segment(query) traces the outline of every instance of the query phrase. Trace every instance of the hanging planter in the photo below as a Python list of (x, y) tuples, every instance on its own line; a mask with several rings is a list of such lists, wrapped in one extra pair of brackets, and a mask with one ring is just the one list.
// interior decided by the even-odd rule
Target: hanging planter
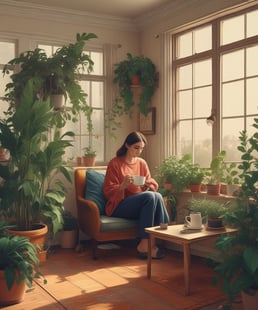
[(157, 87), (158, 75), (156, 68), (152, 61), (148, 58), (142, 55), (133, 57), (130, 53), (127, 53), (127, 59), (122, 61), (116, 65), (114, 72), (115, 74), (114, 83), (118, 84), (119, 88), (119, 93), (124, 102), (124, 111), (128, 112), (135, 104), (133, 97), (132, 85), (136, 85), (142, 87), (139, 97), (137, 105), (140, 113), (147, 116), (148, 110), (151, 104), (151, 99), (154, 94)]

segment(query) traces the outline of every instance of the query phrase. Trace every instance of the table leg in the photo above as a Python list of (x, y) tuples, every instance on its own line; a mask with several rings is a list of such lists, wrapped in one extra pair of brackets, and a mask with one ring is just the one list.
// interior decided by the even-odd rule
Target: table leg
[(184, 243), (186, 244), (183, 245), (184, 255), (184, 270), (185, 288), (185, 295), (189, 295), (190, 287), (189, 277), (190, 267), (190, 248), (189, 244)]
[(147, 277), (150, 278), (151, 278), (151, 270), (152, 254), (152, 238), (153, 237), (149, 236), (148, 243), (148, 251), (147, 266)]

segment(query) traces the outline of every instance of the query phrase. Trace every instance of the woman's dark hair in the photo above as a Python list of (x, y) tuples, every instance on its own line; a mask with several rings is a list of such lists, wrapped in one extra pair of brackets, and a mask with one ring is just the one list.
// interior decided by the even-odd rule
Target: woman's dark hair
[(125, 155), (127, 153), (127, 149), (126, 144), (130, 146), (134, 144), (139, 142), (143, 142), (146, 146), (147, 142), (147, 141), (144, 135), (140, 132), (134, 131), (136, 132), (131, 132), (126, 138), (122, 146), (117, 150), (116, 155), (116, 156), (120, 157)]

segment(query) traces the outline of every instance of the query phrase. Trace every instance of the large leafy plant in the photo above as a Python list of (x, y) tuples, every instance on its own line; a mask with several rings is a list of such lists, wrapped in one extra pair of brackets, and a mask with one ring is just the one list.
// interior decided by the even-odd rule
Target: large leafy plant
[(50, 106), (49, 97), (45, 100), (43, 98), (35, 99), (34, 95), (36, 82), (33, 79), (28, 81), (21, 96), (19, 104), (11, 115), (6, 118), (0, 120), (0, 144), (10, 152), (10, 159), (7, 166), (0, 166), (0, 176), (2, 179), (0, 186), (0, 195), (1, 199), (0, 210), (5, 216), (15, 221), (19, 228), (28, 230), (32, 228), (33, 223), (41, 221), (51, 223), (53, 228), (54, 233), (62, 228), (62, 220), (63, 204), (65, 197), (65, 188), (60, 176), (64, 176), (68, 181), (71, 181), (71, 176), (68, 168), (63, 165), (62, 158), (66, 148), (72, 145), (69, 140), (74, 134), (66, 131), (62, 136), (59, 131), (51, 131), (52, 117), (54, 112)]
[(219, 258), (221, 262), (216, 266), (215, 270), (219, 276), (215, 280), (216, 284), (218, 280), (222, 280), (222, 290), (227, 294), (231, 303), (242, 290), (249, 294), (253, 294), (258, 291), (258, 182), (258, 118), (254, 118), (253, 126), (255, 129), (254, 133), (249, 137), (246, 131), (242, 131), (239, 138), (241, 142), (237, 149), (242, 153), (241, 162), (238, 167), (240, 172), (241, 186), (241, 190), (235, 204), (232, 207), (224, 216), (225, 221), (237, 228), (237, 233), (228, 235), (221, 236), (216, 243), (216, 247), (220, 252)]
[(75, 43), (71, 43), (60, 48), (51, 56), (48, 57), (46, 53), (43, 49), (36, 48), (35, 50), (22, 53), (16, 58), (10, 60), (3, 70), (3, 74), (11, 74), (10, 70), (14, 65), (19, 66), (19, 70), (10, 76), (11, 82), (7, 84), (6, 89), (7, 94), (6, 99), (11, 103), (10, 107), (15, 109), (20, 103), (25, 86), (30, 79), (33, 79), (34, 84), (33, 91), (34, 101), (37, 97), (45, 100), (52, 95), (60, 94), (70, 99), (71, 105), (60, 113), (56, 113), (54, 119), (57, 125), (61, 127), (67, 119), (77, 120), (78, 113), (82, 111), (91, 119), (91, 109), (86, 100), (87, 94), (83, 92), (79, 82), (80, 74), (85, 71), (88, 73), (92, 72), (94, 63), (88, 54), (84, 52), (86, 42), (97, 37), (94, 33), (77, 34)]

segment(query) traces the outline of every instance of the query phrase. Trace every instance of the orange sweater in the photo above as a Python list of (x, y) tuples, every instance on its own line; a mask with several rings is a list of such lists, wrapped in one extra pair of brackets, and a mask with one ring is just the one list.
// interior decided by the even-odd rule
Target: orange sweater
[(115, 157), (109, 162), (106, 173), (104, 184), (104, 194), (107, 199), (106, 210), (106, 215), (111, 216), (113, 212), (119, 203), (124, 199), (130, 196), (144, 191), (144, 188), (136, 186), (132, 184), (130, 185), (122, 192), (119, 188), (121, 183), (126, 175), (138, 175), (145, 176), (146, 180), (145, 184), (150, 187), (151, 191), (157, 191), (158, 185), (156, 181), (151, 177), (149, 169), (147, 164), (145, 160), (139, 157), (136, 158), (136, 162), (131, 164), (125, 162), (122, 157)]

